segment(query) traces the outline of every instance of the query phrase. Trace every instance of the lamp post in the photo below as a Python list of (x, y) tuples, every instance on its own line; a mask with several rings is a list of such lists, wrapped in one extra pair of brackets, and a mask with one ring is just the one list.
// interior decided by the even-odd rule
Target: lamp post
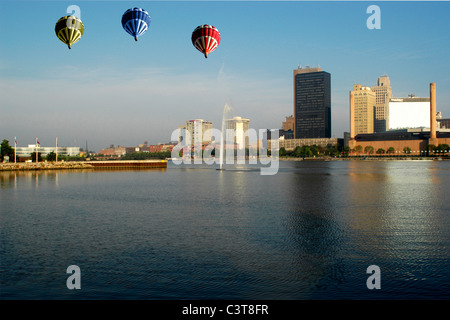
[(15, 136), (15, 138), (14, 145), (15, 143), (14, 152), (14, 162), (16, 165), (16, 155), (17, 141)]

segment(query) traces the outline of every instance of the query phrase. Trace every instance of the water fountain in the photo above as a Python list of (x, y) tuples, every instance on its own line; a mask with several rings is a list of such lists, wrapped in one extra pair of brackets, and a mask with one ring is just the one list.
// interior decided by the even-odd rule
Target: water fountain
[(232, 108), (227, 102), (224, 107), (222, 121), (221, 135), (220, 146), (220, 150), (219, 169), (216, 170), (223, 170), (223, 162), (224, 148), (224, 144), (225, 118), (227, 113), (232, 110)]

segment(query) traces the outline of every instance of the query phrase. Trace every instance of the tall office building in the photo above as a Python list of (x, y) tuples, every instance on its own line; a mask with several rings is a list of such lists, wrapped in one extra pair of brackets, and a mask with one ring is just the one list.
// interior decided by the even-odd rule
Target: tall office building
[(371, 90), (376, 93), (375, 117), (374, 122), (374, 132), (385, 132), (389, 130), (389, 102), (392, 97), (392, 89), (390, 84), (390, 80), (388, 76), (385, 75), (378, 78), (376, 86), (371, 87)]
[(295, 139), (314, 138), (331, 138), (331, 80), (330, 74), (324, 71), (320, 68), (299, 68), (294, 71), (294, 133)]
[(370, 87), (361, 86), (360, 84), (356, 84), (353, 89), (350, 93), (350, 97), (351, 131), (351, 138), (359, 134), (370, 134), (374, 133), (374, 115), (376, 103), (376, 93), (372, 91)]

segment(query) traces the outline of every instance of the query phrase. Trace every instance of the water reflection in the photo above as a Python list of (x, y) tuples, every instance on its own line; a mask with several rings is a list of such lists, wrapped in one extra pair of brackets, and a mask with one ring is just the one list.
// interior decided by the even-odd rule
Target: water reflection
[[(448, 177), (448, 172), (433, 169), (437, 163), (429, 162), (414, 163), (408, 162), (364, 162), (352, 161), (350, 162), (299, 162), (294, 165), (295, 169), (289, 179), (291, 199), (296, 199), (289, 218), (288, 231), (296, 246), (298, 260), (294, 263), (302, 273), (308, 273), (308, 265), (312, 266), (313, 276), (309, 280), (309, 290), (316, 293), (310, 296), (318, 298), (331, 297), (335, 294), (347, 292), (356, 297), (364, 292), (362, 284), (365, 268), (372, 264), (378, 265), (389, 274), (384, 280), (392, 286), (385, 290), (397, 294), (403, 290), (407, 281), (421, 281), (438, 282), (437, 278), (449, 273), (443, 271), (443, 266), (430, 272), (429, 262), (448, 258), (448, 248), (449, 222), (448, 215), (443, 214), (448, 211), (449, 207), (442, 192), (442, 177)], [(417, 292), (419, 284), (410, 284)], [(317, 290), (326, 292), (327, 295), (317, 294)], [(433, 290), (431, 285), (428, 290)]]
[(296, 172), (289, 177), (289, 188), (291, 195), (292, 207), (288, 226), (290, 236), (295, 245), (295, 267), (298, 273), (302, 275), (301, 286), (299, 290), (307, 298), (311, 298), (314, 291), (319, 290), (332, 290), (329, 285), (336, 287), (344, 281), (344, 271), (337, 257), (342, 248), (342, 244), (345, 239), (345, 235), (337, 217), (339, 211), (340, 197), (339, 190), (343, 187), (335, 175), (330, 174), (330, 168), (337, 164), (330, 162), (301, 162), (296, 164)]
[[(0, 173), (2, 213), (2, 232), (0, 238), (2, 245), (2, 293), (9, 297), (43, 298), (43, 291), (51, 298), (70, 297), (65, 289), (54, 283), (64, 283), (65, 269), (70, 264), (80, 265), (84, 271), (82, 298), (243, 299), (284, 299), (389, 298), (404, 297), (406, 291), (416, 297), (431, 296), (448, 292), (449, 271), (445, 270), (449, 249), (449, 203), (446, 199), (450, 180), (450, 163), (342, 161), (282, 163), (278, 175), (261, 176), (259, 171), (232, 170), (219, 172), (213, 167), (177, 167), (158, 170), (135, 170), (15, 172)], [(366, 269), (371, 264), (379, 265), (383, 273), (383, 291), (369, 294), (365, 287)]]

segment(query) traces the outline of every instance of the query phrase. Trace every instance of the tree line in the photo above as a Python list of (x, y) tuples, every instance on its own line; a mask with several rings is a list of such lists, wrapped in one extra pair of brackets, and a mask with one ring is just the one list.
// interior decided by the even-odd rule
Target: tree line
[[(375, 151), (374, 147), (369, 145), (363, 148), (361, 145), (357, 145), (352, 149), (348, 148), (348, 151), (354, 153), (362, 154), (362, 153), (370, 155), (374, 154), (381, 155), (392, 155), (396, 153), (396, 151), (400, 151), (405, 154), (411, 154), (412, 150), (410, 147), (406, 146), (401, 150), (397, 150), (393, 147), (390, 147), (386, 150), (382, 148), (379, 148)], [(450, 146), (447, 144), (439, 144), (437, 147), (433, 144), (428, 144), (420, 151), (425, 152), (450, 152)]]
[[(341, 148), (334, 145), (328, 145), (324, 147), (316, 145), (306, 145), (304, 146), (298, 146), (293, 150), (286, 150), (283, 146), (279, 151), (279, 157), (296, 157), (298, 158), (328, 156), (334, 157), (341, 156), (347, 156), (352, 153), (371, 155), (392, 155), (396, 154), (396, 151), (401, 151), (402, 153), (407, 155), (412, 153), (412, 149), (406, 146), (401, 150), (396, 150), (393, 146), (386, 149), (380, 148), (376, 149), (372, 146), (363, 147), (360, 145), (355, 146), (354, 148), (346, 147)], [(429, 144), (423, 148), (422, 152), (450, 152), (450, 148), (448, 144), (441, 144), (437, 145)]]
[(158, 152), (138, 152), (128, 153), (119, 158), (125, 160), (137, 160), (158, 159), (163, 159), (170, 158), (171, 156), (171, 151), (162, 151)]
[[(298, 146), (293, 150), (286, 150), (283, 146), (279, 151), (279, 157), (314, 157), (327, 156), (336, 157), (341, 155), (346, 156), (351, 153), (371, 155), (395, 155), (396, 151), (400, 151), (406, 155), (411, 154), (412, 151), (410, 147), (405, 147), (401, 150), (396, 150), (393, 146), (386, 149), (380, 148), (376, 149), (372, 146), (367, 146), (363, 148), (360, 144), (352, 148), (346, 147), (342, 148), (335, 145), (328, 144), (326, 147), (315, 145)], [(136, 152), (125, 154), (119, 158), (123, 160), (165, 159), (171, 157), (171, 151), (163, 151), (159, 152)], [(7, 155), (12, 162), (14, 158), (14, 149), (9, 145), (9, 141), (4, 139), (0, 145), (2, 160)], [(429, 144), (423, 148), (422, 152), (450, 152), (450, 146), (447, 144), (441, 144), (437, 145)], [(38, 152), (38, 161), (56, 161), (56, 155), (53, 151), (46, 155)], [(83, 161), (87, 158), (80, 156), (74, 156), (58, 155), (58, 161)], [(31, 153), (31, 161), (36, 162), (36, 152)], [(247, 157), (250, 151), (247, 149), (245, 153)], [(95, 156), (91, 156), (91, 160), (95, 160)], [(97, 155), (100, 157), (103, 155)]]
[(330, 156), (334, 157), (339, 156), (342, 150), (341, 150), (335, 145), (328, 144), (326, 147), (324, 147), (317, 145), (312, 145), (298, 146), (293, 150), (287, 150), (283, 147), (279, 149), (279, 157), (294, 157), (299, 158), (325, 156)]

